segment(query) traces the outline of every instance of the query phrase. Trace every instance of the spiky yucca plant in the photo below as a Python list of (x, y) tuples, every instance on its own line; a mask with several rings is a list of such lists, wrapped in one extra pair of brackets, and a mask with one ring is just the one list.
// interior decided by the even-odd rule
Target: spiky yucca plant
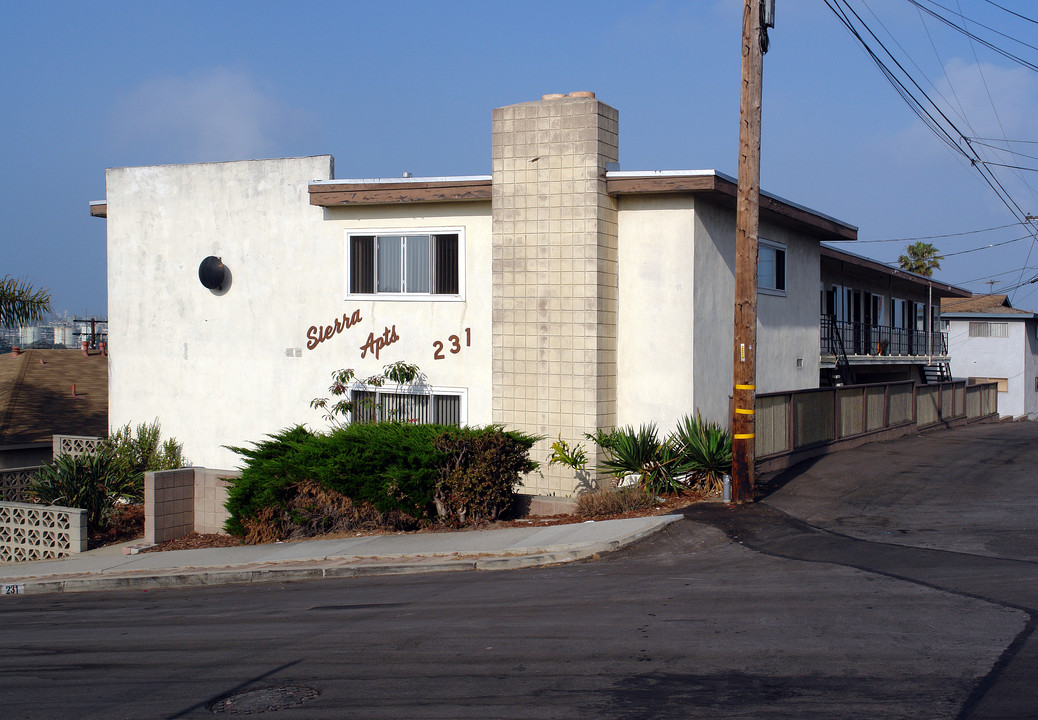
[(676, 450), (669, 440), (660, 441), (655, 423), (641, 424), (636, 431), (631, 425), (609, 433), (609, 444), (602, 446), (606, 456), (597, 470), (620, 480), (630, 474), (641, 474), (640, 484), (649, 492), (658, 494), (667, 492), (680, 491), (681, 486), (674, 476), (678, 458)]

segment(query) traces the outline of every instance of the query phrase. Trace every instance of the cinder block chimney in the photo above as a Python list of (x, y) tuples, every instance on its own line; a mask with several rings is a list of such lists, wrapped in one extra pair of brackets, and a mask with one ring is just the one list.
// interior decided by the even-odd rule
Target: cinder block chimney
[[(576, 485), (572, 470), (546, 467), (550, 445), (560, 434), (568, 443), (586, 442), (582, 434), (616, 425), (617, 219), (615, 203), (606, 191), (605, 168), (618, 160), (618, 112), (598, 100), (589, 91), (545, 96), (541, 100), (494, 109), (492, 118), (493, 208), (493, 415), (495, 422), (551, 438), (535, 447), (534, 459), (541, 461), (544, 478), (529, 478), (527, 493), (571, 495)], [(589, 466), (598, 460), (589, 446)]]

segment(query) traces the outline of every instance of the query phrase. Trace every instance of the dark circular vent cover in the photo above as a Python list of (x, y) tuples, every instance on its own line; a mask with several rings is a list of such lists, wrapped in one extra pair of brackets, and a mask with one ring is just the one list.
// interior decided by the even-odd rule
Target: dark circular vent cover
[(223, 283), (225, 276), (225, 268), (220, 257), (210, 256), (204, 259), (201, 263), (198, 270), (199, 278), (203, 286), (211, 290), (219, 288)]

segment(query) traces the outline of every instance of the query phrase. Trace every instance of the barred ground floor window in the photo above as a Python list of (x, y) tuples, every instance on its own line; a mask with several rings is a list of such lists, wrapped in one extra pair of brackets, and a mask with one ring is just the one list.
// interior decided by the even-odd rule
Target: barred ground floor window
[(353, 390), (351, 396), (353, 404), (353, 422), (395, 421), (426, 424), (462, 425), (465, 420), (463, 392), (434, 390), (430, 391), (400, 392), (378, 389), (371, 390)]

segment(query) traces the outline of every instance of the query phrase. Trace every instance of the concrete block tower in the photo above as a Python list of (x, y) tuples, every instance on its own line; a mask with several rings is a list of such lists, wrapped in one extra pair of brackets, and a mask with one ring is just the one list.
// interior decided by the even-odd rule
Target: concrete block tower
[(493, 207), (492, 213), (493, 329), (493, 421), (549, 438), (534, 449), (543, 477), (531, 474), (523, 491), (541, 494), (572, 495), (580, 482), (569, 469), (546, 466), (551, 443), (560, 436), (569, 443), (584, 442), (588, 447), (590, 467), (598, 460), (583, 434), (616, 425), (617, 303), (617, 209), (606, 190), (605, 165), (618, 162), (618, 112), (597, 100), (591, 92), (578, 92), (494, 109), (492, 119)]

